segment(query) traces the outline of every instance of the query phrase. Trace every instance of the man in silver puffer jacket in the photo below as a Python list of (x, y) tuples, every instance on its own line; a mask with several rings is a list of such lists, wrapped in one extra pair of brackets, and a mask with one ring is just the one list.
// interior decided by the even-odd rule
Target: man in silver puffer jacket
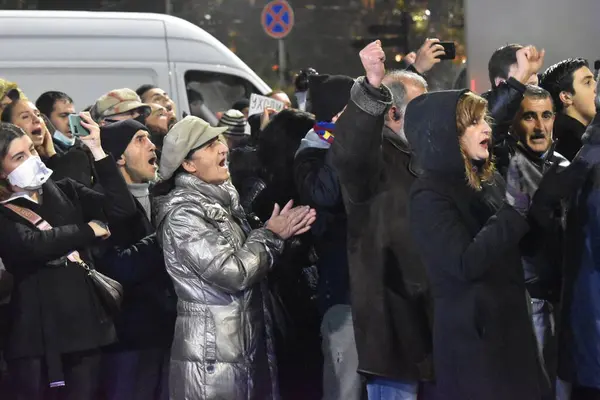
[(172, 279), (178, 296), (178, 312), (172, 349), (169, 382), (171, 400), (225, 399), (229, 400), (278, 399), (276, 369), (271, 330), (271, 322), (265, 278), (275, 259), (282, 251), (285, 239), (308, 231), (315, 218), (315, 212), (307, 207), (292, 208), (290, 203), (281, 210), (276, 206), (272, 217), (262, 229), (251, 230), (239, 202), (238, 193), (230, 182), (227, 164), (227, 147), (219, 138), (223, 128), (214, 128), (197, 117), (187, 117), (174, 126), (165, 138), (160, 168), (161, 176), (175, 186), (167, 195), (157, 198), (158, 239), (164, 250), (166, 268)]

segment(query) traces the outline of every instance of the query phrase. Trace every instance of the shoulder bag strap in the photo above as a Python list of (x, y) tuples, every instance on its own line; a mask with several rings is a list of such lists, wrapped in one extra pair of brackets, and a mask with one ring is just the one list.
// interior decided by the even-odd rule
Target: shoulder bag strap
[[(3, 205), (28, 221), (41, 231), (44, 231), (52, 229), (52, 226), (47, 222), (43, 218), (33, 211), (26, 208), (11, 203), (3, 204)], [(89, 267), (81, 258), (78, 251), (74, 251), (67, 255), (67, 258), (71, 261), (79, 265), (85, 269), (89, 271)]]

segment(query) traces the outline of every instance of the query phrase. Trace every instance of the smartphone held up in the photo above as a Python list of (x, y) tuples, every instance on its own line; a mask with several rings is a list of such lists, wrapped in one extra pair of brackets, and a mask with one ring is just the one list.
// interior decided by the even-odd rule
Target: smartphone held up
[(438, 42), (433, 44), (441, 45), (444, 49), (445, 54), (437, 57), (438, 59), (443, 60), (454, 60), (456, 57), (456, 47), (454, 42), (450, 41), (447, 41), (443, 42)]
[(88, 136), (90, 133), (87, 129), (82, 126), (81, 122), (81, 118), (79, 115), (75, 114), (70, 114), (68, 118), (69, 118), (69, 124), (72, 135), (80, 137), (84, 136)]

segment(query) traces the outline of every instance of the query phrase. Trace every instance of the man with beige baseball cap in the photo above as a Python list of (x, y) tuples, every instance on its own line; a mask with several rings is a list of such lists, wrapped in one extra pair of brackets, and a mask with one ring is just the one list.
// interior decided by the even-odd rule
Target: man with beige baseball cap
[(135, 91), (126, 88), (112, 90), (100, 97), (90, 111), (91, 116), (101, 127), (115, 122), (130, 119), (135, 119), (144, 124), (145, 118), (151, 113), (151, 107), (147, 104), (143, 103)]

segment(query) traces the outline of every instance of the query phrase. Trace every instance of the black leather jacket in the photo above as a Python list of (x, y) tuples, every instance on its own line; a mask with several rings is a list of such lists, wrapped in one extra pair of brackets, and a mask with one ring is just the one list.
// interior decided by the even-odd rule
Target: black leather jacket
[(501, 175), (505, 178), (511, 155), (514, 154), (517, 141), (509, 134), (509, 129), (514, 117), (518, 111), (527, 87), (515, 79), (511, 77), (493, 89), (481, 95), (488, 101), (488, 107), (490, 114), (494, 121), (492, 134), (494, 143), (493, 154), (496, 159), (496, 166)]

